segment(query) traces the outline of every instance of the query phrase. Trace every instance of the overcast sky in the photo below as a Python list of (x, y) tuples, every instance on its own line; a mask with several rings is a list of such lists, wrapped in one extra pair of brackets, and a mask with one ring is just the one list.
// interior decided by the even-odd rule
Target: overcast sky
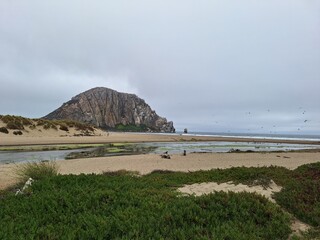
[(172, 120), (178, 131), (188, 127), (189, 131), (282, 133), (281, 132), (320, 134), (320, 0), (270, 0), (266, 1), (246, 0), (116, 0), (112, 1), (48, 0), (0, 0), (0, 114), (11, 114), (29, 117), (42, 117), (57, 108), (74, 96), (88, 89), (99, 86), (136, 94), (147, 102), (158, 114)]

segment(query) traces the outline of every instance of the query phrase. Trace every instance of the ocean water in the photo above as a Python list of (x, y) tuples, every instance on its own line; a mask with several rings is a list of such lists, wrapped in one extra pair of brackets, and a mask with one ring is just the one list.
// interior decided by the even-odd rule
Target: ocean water
[(160, 154), (166, 152), (170, 154), (174, 154), (183, 153), (184, 149), (188, 153), (196, 152), (197, 153), (224, 153), (237, 150), (244, 152), (248, 151), (261, 152), (286, 151), (296, 150), (311, 149), (320, 149), (320, 145), (297, 144), (277, 143), (265, 143), (243, 142), (224, 142), (219, 141), (215, 142), (173, 142), (145, 143), (141, 143), (145, 146), (149, 146), (154, 148), (153, 153)]
[(253, 139), (251, 138), (264, 139), (271, 139), (292, 140), (303, 140), (316, 141), (320, 141), (320, 135), (316, 135), (309, 134), (311, 135), (301, 134), (275, 134), (247, 133), (234, 133), (214, 132), (189, 132), (185, 134), (181, 132), (177, 132), (176, 134), (181, 135), (179, 134), (194, 136), (206, 136), (227, 137), (235, 137), (246, 138)]

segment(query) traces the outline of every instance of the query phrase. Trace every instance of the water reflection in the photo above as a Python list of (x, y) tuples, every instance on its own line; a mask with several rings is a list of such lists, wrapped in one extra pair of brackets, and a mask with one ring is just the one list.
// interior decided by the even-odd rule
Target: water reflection
[(66, 159), (90, 158), (95, 157), (115, 156), (124, 155), (131, 155), (144, 154), (154, 152), (157, 147), (155, 146), (150, 146), (137, 144), (115, 145), (109, 144), (111, 145), (106, 145), (90, 149), (88, 149), (84, 151), (72, 152), (68, 154), (65, 158)]
[(100, 146), (95, 146), (91, 148), (82, 149), (39, 151), (20, 151), (0, 152), (0, 164), (30, 161), (58, 160), (84, 158), (100, 157), (143, 154), (149, 153), (160, 154), (167, 152), (170, 154), (182, 154), (185, 150), (187, 153), (194, 152), (229, 152), (233, 149), (234, 152), (239, 152), (252, 151), (257, 152), (284, 151), (319, 148), (319, 145), (286, 144), (273, 143), (231, 142), (165, 142), (163, 143), (150, 143), (128, 144), (108, 144)]

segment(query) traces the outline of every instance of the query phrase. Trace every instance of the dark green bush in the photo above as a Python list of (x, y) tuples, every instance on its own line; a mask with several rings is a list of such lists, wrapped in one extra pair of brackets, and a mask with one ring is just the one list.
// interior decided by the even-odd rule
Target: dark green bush
[(93, 132), (94, 130), (94, 129), (91, 125), (84, 123), (79, 122), (70, 120), (63, 120), (62, 122), (68, 126), (69, 127), (75, 127), (77, 131), (78, 130), (85, 131), (89, 131)]
[(32, 130), (36, 129), (36, 125), (34, 124), (32, 125), (31, 125), (28, 127)]
[(11, 122), (15, 120), (14, 117), (15, 116), (7, 115), (3, 115), (2, 117), (1, 115), (1, 120), (5, 123)]
[(31, 120), (20, 116), (4, 115), (6, 116), (1, 116), (1, 120), (5, 123), (7, 124), (7, 128), (10, 129), (14, 129), (23, 130), (24, 128), (24, 126), (28, 126), (33, 124)]
[(7, 134), (9, 133), (8, 129), (5, 127), (0, 127), (0, 132)]
[(8, 129), (12, 129), (23, 130), (24, 128), (23, 124), (20, 122), (16, 121), (12, 121), (7, 123), (7, 127)]
[(28, 126), (33, 125), (33, 122), (29, 119), (21, 117), (19, 117), (21, 122), (24, 126)]
[(13, 134), (16, 135), (23, 135), (23, 132), (19, 130), (20, 131), (13, 131)]
[(57, 130), (57, 126), (53, 123), (49, 121), (48, 121), (43, 124), (43, 128), (46, 130), (51, 129), (53, 129)]
[(60, 125), (59, 129), (65, 131), (69, 131), (68, 127), (65, 125)]
[(47, 121), (48, 120), (39, 119), (34, 120), (37, 122), (37, 126), (43, 126)]

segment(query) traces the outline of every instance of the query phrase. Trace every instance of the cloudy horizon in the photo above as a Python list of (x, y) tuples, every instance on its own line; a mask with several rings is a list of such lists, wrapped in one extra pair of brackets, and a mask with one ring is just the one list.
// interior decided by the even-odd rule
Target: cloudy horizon
[(122, 92), (133, 93), (142, 98), (160, 115), (173, 122), (178, 131), (187, 128), (191, 131), (269, 133), (320, 134), (320, 2), (315, 0), (251, 1), (198, 1), (194, 0), (152, 1), (143, 0), (133, 1), (124, 0), (114, 1), (76, 1), (2, 0), (0, 6), (0, 114), (11, 114), (34, 118), (47, 115), (77, 94), (95, 87), (106, 87)]

